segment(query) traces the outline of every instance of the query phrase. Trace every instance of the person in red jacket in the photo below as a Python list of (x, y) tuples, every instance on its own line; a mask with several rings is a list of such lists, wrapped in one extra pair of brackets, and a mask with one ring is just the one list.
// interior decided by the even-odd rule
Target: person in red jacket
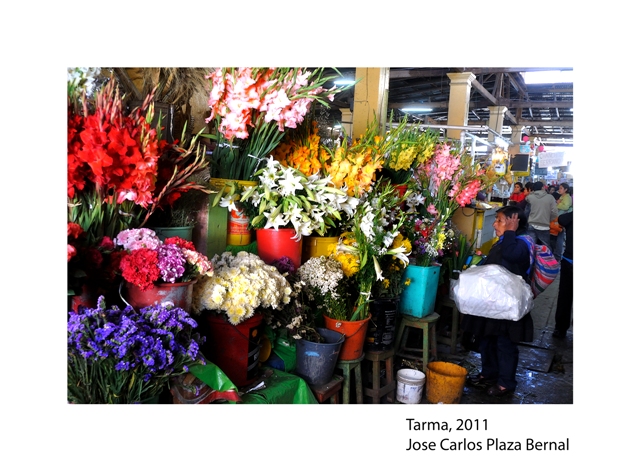
[(524, 192), (524, 185), (520, 182), (515, 182), (514, 185), (514, 190), (512, 194), (510, 195), (509, 199), (510, 201), (514, 201), (517, 203), (521, 201), (525, 198), (526, 194)]

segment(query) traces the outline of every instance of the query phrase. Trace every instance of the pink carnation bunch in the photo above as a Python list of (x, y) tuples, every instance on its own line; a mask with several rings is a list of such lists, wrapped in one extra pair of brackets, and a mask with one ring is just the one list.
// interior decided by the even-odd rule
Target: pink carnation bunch
[(136, 285), (142, 290), (148, 290), (157, 282), (173, 283), (190, 281), (200, 275), (213, 276), (213, 265), (204, 255), (197, 252), (192, 242), (176, 237), (167, 238), (164, 243), (156, 236), (155, 232), (149, 229), (143, 228), (121, 231), (116, 238), (115, 243), (123, 248), (125, 253), (120, 260), (119, 267), (121, 274), (125, 280)]

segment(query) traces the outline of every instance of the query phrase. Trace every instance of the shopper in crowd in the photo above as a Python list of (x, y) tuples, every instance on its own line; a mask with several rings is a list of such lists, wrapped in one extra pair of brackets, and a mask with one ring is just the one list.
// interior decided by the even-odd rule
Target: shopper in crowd
[[(561, 260), (564, 249), (565, 241), (565, 235), (557, 219), (552, 221), (551, 242), (555, 258), (559, 261)], [(558, 211), (558, 215), (572, 211), (572, 198), (569, 192), (569, 185), (563, 182), (559, 187), (558, 194), (558, 198), (556, 198), (556, 202)], [(554, 237), (553, 225), (554, 221), (557, 223), (556, 226), (559, 230)]]
[[(495, 319), (469, 315), (465, 315), (461, 325), (466, 333), (475, 337), (481, 357), (481, 373), (467, 377), (470, 383), (479, 386), (489, 386), (487, 393), (493, 396), (503, 396), (514, 391), (517, 385), (516, 374), (519, 356), (518, 342), (531, 342), (533, 338), (533, 318), (528, 312), (523, 318), (518, 321)], [(483, 264), (499, 264), (529, 282), (530, 255), (527, 243), (516, 236), (527, 234), (527, 219), (522, 209), (515, 206), (507, 206), (498, 208), (493, 226), (499, 239), (491, 248)]]
[(519, 202), (523, 200), (525, 198), (524, 187), (523, 183), (519, 182), (515, 182), (513, 191), (509, 198), (509, 201)]
[(530, 212), (528, 216), (529, 225), (528, 232), (533, 239), (548, 246), (553, 251), (550, 239), (550, 223), (558, 216), (558, 212), (556, 202), (554, 198), (544, 190), (543, 182), (538, 181), (533, 184), (533, 192), (526, 196), (525, 199), (530, 205)]
[(555, 314), (555, 329), (552, 335), (555, 338), (562, 339), (566, 337), (566, 332), (570, 326), (573, 301), (573, 211), (569, 211), (559, 216), (559, 223), (563, 228), (566, 235), (564, 252), (562, 256), (560, 278), (558, 293), (557, 306)]
[(533, 191), (533, 183), (531, 182), (527, 182), (524, 186), (523, 192), (524, 194), (524, 198), (519, 202), (515, 205), (517, 206), (524, 211), (525, 216), (529, 217), (530, 211), (530, 204), (527, 202), (526, 197), (528, 195)]

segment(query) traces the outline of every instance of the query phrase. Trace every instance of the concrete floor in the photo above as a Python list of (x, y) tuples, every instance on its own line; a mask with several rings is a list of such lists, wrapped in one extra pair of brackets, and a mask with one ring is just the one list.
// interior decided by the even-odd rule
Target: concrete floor
[[(520, 357), (517, 375), (518, 385), (515, 393), (499, 398), (488, 396), (485, 389), (465, 384), (460, 404), (573, 404), (573, 332), (571, 326), (565, 339), (560, 340), (552, 337), (559, 282), (559, 276), (546, 291), (536, 298), (532, 312), (535, 330), (533, 342), (519, 344)], [(454, 363), (467, 368), (469, 375), (480, 372), (480, 353), (466, 351), (458, 344), (455, 352), (450, 352), (450, 346), (438, 343), (438, 360)], [(447, 322), (450, 317), (450, 311), (444, 307), (438, 327), (440, 333), (447, 330)], [(420, 365), (412, 365), (405, 360), (402, 364), (397, 364), (394, 373), (401, 367), (411, 367), (419, 369)], [(426, 399), (423, 395), (422, 403), (426, 403)]]

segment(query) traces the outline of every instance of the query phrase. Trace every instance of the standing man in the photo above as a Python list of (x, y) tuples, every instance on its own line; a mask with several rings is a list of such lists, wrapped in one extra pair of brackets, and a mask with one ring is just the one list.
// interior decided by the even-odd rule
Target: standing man
[(527, 195), (525, 199), (530, 206), (528, 234), (532, 237), (534, 241), (538, 240), (549, 247), (552, 250), (550, 238), (550, 222), (558, 216), (558, 212), (555, 198), (544, 190), (544, 186), (542, 182), (538, 181), (533, 184), (533, 192)]
[(573, 211), (559, 215), (559, 222), (566, 233), (566, 245), (562, 256), (561, 263), (560, 280), (555, 318), (555, 329), (552, 335), (555, 338), (561, 339), (565, 338), (571, 323), (573, 299)]

